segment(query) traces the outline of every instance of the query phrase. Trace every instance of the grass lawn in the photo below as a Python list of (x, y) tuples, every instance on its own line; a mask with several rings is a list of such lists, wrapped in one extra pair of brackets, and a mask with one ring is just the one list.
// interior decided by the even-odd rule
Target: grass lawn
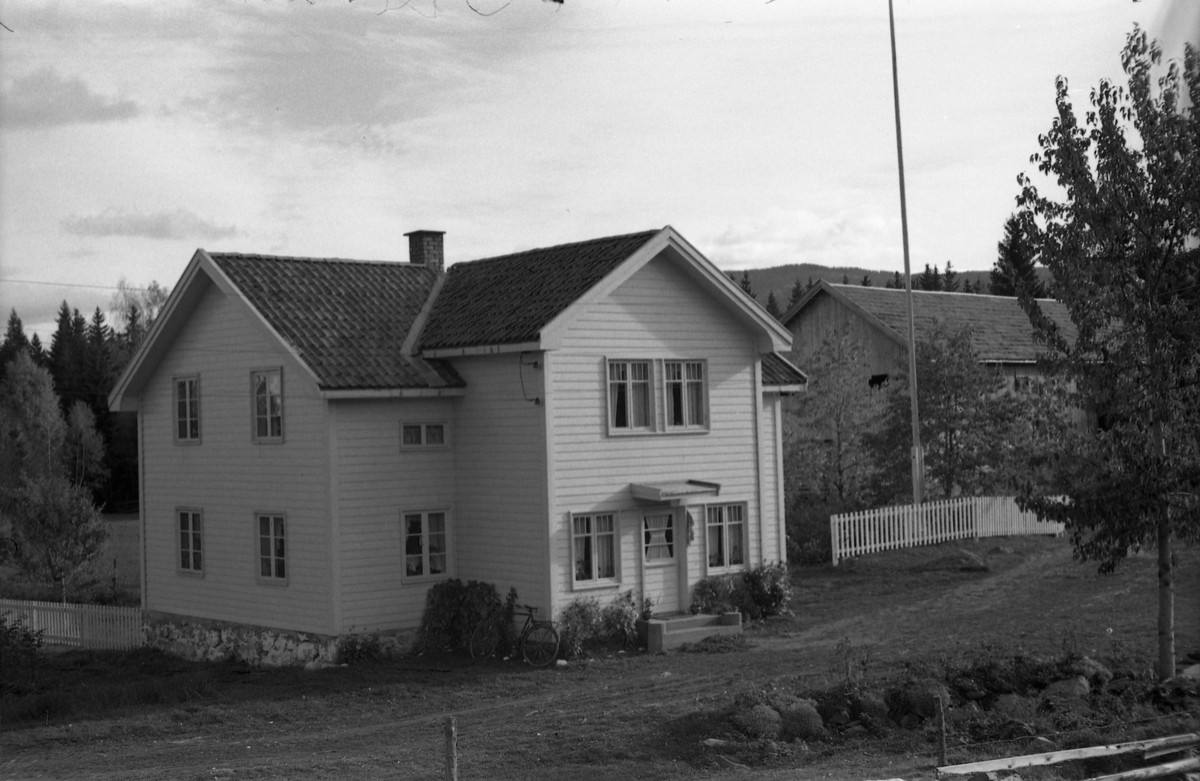
[[(732, 703), (776, 691), (809, 696), (852, 681), (856, 687), (881, 691), (922, 671), (967, 668), (991, 660), (1090, 656), (1143, 680), (1155, 656), (1157, 599), (1154, 556), (1136, 554), (1115, 575), (1100, 577), (1093, 566), (1075, 564), (1066, 540), (1013, 537), (875, 554), (840, 565), (795, 570), (793, 616), (748, 628), (745, 641), (714, 643), (706, 652), (610, 653), (555, 669), (534, 670), (517, 663), (472, 664), (462, 657), (421, 657), (312, 672), (184, 663), (155, 653), (48, 653), (42, 657), (37, 679), (5, 693), (0, 709), (0, 777), (134, 779), (443, 778), (443, 718), (457, 718), (460, 779), (660, 778), (933, 778), (934, 732), (929, 722), (902, 729), (889, 723), (859, 736), (838, 733), (805, 742), (748, 741), (729, 726)], [(1102, 707), (1097, 697), (1071, 714), (1039, 714), (1036, 724), (1058, 724), (1050, 738), (1058, 745), (1197, 730), (1195, 715), (1145, 701), (1148, 682), (1136, 692)], [(968, 703), (951, 709), (951, 762), (1042, 751), (1028, 734), (981, 741)], [(1200, 651), (1200, 549), (1179, 550), (1176, 607), (1178, 655)], [(986, 571), (958, 569), (964, 549), (986, 563)], [(706, 737), (735, 740), (733, 748), (705, 748)], [(729, 758), (752, 769), (730, 768)]]

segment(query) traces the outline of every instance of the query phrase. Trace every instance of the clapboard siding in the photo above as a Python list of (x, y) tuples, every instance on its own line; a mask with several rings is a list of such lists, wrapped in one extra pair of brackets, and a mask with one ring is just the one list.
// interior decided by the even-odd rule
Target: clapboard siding
[[(319, 632), (332, 631), (327, 445), (324, 403), (311, 379), (253, 319), (246, 308), (209, 284), (187, 324), (147, 383), (142, 396), (143, 438), (146, 605), (147, 609), (244, 623)], [(256, 444), (252, 439), (251, 371), (282, 366), (285, 440), (282, 444)], [(265, 584), (257, 580), (256, 510), (286, 514), (287, 585)], [(172, 378), (187, 375), (199, 376), (201, 444), (174, 444), (173, 432)], [(176, 507), (199, 508), (203, 513), (203, 578), (177, 572)]]
[[(380, 401), (342, 401), (331, 404), (335, 432), (334, 457), (338, 489), (337, 508), (340, 562), (341, 632), (410, 628), (418, 627), (429, 587), (436, 581), (403, 579), (402, 511), (446, 511), (449, 517), (452, 544), (458, 520), (455, 505), (455, 449), (460, 446), (455, 430), (453, 401), (446, 399), (397, 399)], [(437, 448), (401, 448), (401, 422), (439, 422), (445, 425), (450, 446)], [(454, 575), (453, 557), (449, 575)]]
[[(642, 577), (658, 578), (640, 567), (640, 515), (629, 491), (629, 483), (695, 479), (720, 483), (720, 502), (745, 502), (747, 507), (748, 551), (755, 556), (760, 549), (759, 393), (756, 384), (758, 352), (754, 335), (719, 302), (662, 256), (649, 262), (607, 298), (586, 308), (564, 333), (562, 347), (552, 355), (553, 473), (555, 496), (551, 534), (551, 575), (558, 605), (580, 596), (608, 597), (619, 590), (640, 589)], [(628, 436), (607, 435), (607, 388), (606, 359), (702, 359), (707, 361), (710, 424), (707, 433), (662, 433)], [(599, 590), (572, 590), (569, 513), (622, 509), (622, 558), (619, 585)], [(704, 510), (700, 503), (690, 509), (696, 522), (695, 541), (677, 558), (689, 585), (704, 576), (703, 541)], [(660, 364), (655, 364), (654, 415), (661, 420), (665, 415)], [(686, 538), (686, 518), (681, 515), (680, 538)]]
[(457, 559), (459, 576), (493, 583), (502, 597), (514, 586), (522, 601), (544, 608), (550, 607), (546, 576), (548, 512), (548, 485), (545, 404), (532, 401), (544, 399), (543, 378), (545, 363), (543, 355), (502, 354), (454, 359), (454, 366), (467, 384), (467, 395), (455, 400), (458, 441), (455, 448), (458, 493), (457, 512)]
[(779, 404), (780, 397), (775, 394), (762, 396), (760, 417), (761, 425), (762, 504), (761, 511), (761, 526), (763, 543), (762, 554), (763, 561), (784, 561), (787, 555), (780, 544), (778, 505), (775, 500), (780, 467), (777, 457), (776, 409)]

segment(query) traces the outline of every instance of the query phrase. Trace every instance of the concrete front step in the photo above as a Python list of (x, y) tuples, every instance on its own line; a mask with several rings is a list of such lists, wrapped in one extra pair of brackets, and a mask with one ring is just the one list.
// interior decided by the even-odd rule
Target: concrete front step
[(637, 622), (639, 637), (650, 652), (661, 652), (684, 644), (697, 642), (707, 637), (732, 634), (740, 634), (742, 630), (741, 615), (735, 612), (722, 615), (700, 615), (675, 617), (667, 619), (651, 619)]

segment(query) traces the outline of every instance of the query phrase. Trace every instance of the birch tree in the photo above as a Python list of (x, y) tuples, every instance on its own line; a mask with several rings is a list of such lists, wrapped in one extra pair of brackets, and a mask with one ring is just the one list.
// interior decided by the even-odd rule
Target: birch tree
[(1174, 674), (1173, 539), (1200, 540), (1200, 250), (1200, 59), (1194, 46), (1186, 45), (1183, 60), (1164, 61), (1160, 47), (1135, 25), (1121, 54), (1126, 86), (1105, 80), (1090, 92), (1090, 107), (1080, 116), (1072, 105), (1066, 77), (1057, 78), (1057, 119), (1039, 139), (1040, 150), (1030, 161), (1057, 186), (1041, 190), (1030, 175), (1021, 174), (1019, 204), (1023, 231), (1039, 262), (1052, 274), (1054, 290), (1066, 306), (1078, 335), (1070, 338), (1043, 314), (1027, 292), (1020, 299), (1047, 350), (1049, 363), (1074, 381), (1080, 404), (1098, 417), (1099, 430), (1072, 439), (1057, 461), (1056, 482), (1025, 497), (1041, 517), (1066, 522), (1078, 559), (1097, 562), (1101, 572), (1111, 572), (1133, 549), (1158, 547), (1158, 674), (1163, 680)]

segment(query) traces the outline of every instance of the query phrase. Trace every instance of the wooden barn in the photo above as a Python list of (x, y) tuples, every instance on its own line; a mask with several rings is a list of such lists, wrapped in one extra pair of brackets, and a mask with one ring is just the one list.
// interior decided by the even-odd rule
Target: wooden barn
[(605, 600), (631, 590), (652, 600), (656, 612), (686, 611), (698, 579), (785, 558), (780, 396), (803, 389), (805, 376), (778, 354), (791, 348), (792, 336), (671, 227), (443, 266), (441, 232), (410, 233), (410, 262), (371, 262), (196, 251), (153, 329), (110, 396), (112, 410), (137, 411), (141, 459), (142, 600), (150, 616), (180, 626), (266, 628), (327, 638), (354, 632), (412, 630), (419, 625), (429, 586), (447, 578), (486, 580), (553, 615), (581, 595)]
[[(878, 383), (895, 373), (907, 371), (908, 327), (908, 307), (906, 290), (837, 284), (821, 281), (788, 310), (782, 321), (792, 334), (798, 363), (805, 366), (828, 338), (838, 331), (849, 333), (865, 346), (872, 381)], [(968, 324), (972, 331), (972, 345), (981, 363), (992, 367), (1005, 377), (1010, 389), (1019, 389), (1043, 376), (1037, 362), (1042, 347), (1034, 342), (1032, 325), (1016, 298), (977, 294), (913, 291), (914, 325), (918, 341), (931, 331), (938, 320), (955, 327)], [(1073, 327), (1065, 307), (1055, 300), (1038, 300), (1043, 312), (1069, 331), (1068, 337), (1073, 339)]]

